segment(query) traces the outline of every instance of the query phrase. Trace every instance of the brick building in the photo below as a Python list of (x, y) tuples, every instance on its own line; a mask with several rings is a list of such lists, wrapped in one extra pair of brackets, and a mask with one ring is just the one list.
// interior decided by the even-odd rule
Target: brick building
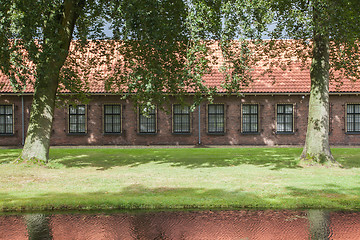
[[(279, 69), (273, 73), (274, 79), (254, 71), (255, 79), (248, 87), (244, 88), (242, 96), (230, 95), (220, 92), (219, 96), (215, 97), (213, 103), (203, 102), (194, 112), (190, 112), (189, 108), (180, 106), (174, 100), (165, 107), (168, 111), (161, 111), (157, 109), (149, 109), (149, 117), (142, 116), (132, 103), (126, 100), (121, 100), (119, 95), (114, 95), (106, 92), (102, 83), (90, 83), (91, 101), (86, 105), (68, 106), (56, 109), (51, 140), (51, 145), (159, 145), (166, 144), (181, 145), (210, 144), (239, 145), (293, 145), (304, 144), (306, 133), (310, 83), (309, 70), (303, 70), (300, 66), (293, 64), (290, 70), (284, 71)], [(330, 144), (337, 145), (360, 145), (360, 82), (354, 82), (344, 79), (342, 85), (337, 87), (335, 83), (330, 83)], [(29, 88), (22, 94), (14, 93), (5, 76), (0, 76), (0, 81), (4, 84), (0, 92), (0, 145), (21, 145), (24, 141), (29, 118), (33, 90)], [(204, 76), (205, 82), (211, 86), (219, 86), (224, 77), (218, 72)], [(187, 100), (191, 103), (191, 94)]]

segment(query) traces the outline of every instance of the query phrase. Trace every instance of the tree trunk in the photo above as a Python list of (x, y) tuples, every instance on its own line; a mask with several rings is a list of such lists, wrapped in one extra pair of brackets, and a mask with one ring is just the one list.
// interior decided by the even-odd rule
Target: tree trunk
[(52, 74), (47, 74), (44, 76), (39, 76), (36, 81), (36, 84), (33, 99), (30, 118), (29, 125), (27, 132), (26, 140), (22, 152), (21, 157), (23, 161), (34, 161), (38, 163), (47, 162), (49, 156), (50, 138), (52, 126), (54, 110), (55, 106), (55, 101), (56, 93), (58, 85), (58, 78), (59, 70), (56, 77), (56, 73)]
[(50, 137), (52, 129), (52, 125), (55, 105), (55, 100), (58, 86), (60, 69), (61, 69), (67, 57), (76, 20), (77, 20), (79, 13), (84, 5), (85, 0), (64, 0), (63, 6), (49, 16), (49, 20), (44, 29), (43, 51), (37, 67), (37, 74), (29, 124), (26, 139), (20, 158), (22, 162), (47, 163), (49, 157)]
[(329, 142), (329, 34), (327, 24), (326, 1), (319, 1), (314, 1), (313, 11), (314, 30), (312, 60), (310, 72), (311, 86), (309, 104), (308, 124), (305, 145), (301, 157), (301, 164), (305, 165), (324, 164), (337, 165), (331, 153)]

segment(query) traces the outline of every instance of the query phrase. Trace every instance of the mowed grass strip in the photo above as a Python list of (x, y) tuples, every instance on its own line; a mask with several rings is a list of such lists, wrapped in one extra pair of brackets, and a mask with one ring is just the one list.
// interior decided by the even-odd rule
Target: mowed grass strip
[(21, 149), (0, 149), (0, 211), (72, 210), (93, 209), (171, 209), (194, 208), (204, 209), (223, 208), (288, 209), (315, 208), (343, 210), (360, 210), (360, 149), (352, 148), (343, 149), (333, 148), (334, 156), (345, 168), (312, 167), (302, 168), (297, 165), (302, 149), (298, 148), (209, 148), (127, 149), (79, 149), (55, 148), (50, 151), (50, 161), (46, 167), (11, 163), (20, 153)]

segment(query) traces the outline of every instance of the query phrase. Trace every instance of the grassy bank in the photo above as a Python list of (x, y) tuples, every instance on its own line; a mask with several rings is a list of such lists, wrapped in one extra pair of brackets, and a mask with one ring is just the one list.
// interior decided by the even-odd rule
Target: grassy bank
[(78, 209), (99, 209), (184, 208), (265, 208), (276, 209), (321, 208), (351, 210), (360, 210), (360, 149), (353, 148), (345, 149), (333, 149), (334, 157), (345, 167), (332, 169), (319, 167), (303, 168), (297, 167), (297, 159), (301, 152), (300, 148), (182, 148), (180, 149), (52, 149), (50, 153), (51, 160), (47, 168), (43, 167), (8, 163), (19, 154), (20, 150), (0, 149), (0, 211), (49, 210)]

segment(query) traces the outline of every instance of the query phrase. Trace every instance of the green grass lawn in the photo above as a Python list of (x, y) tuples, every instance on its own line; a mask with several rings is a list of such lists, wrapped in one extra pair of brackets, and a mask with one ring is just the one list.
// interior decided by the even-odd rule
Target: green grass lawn
[(302, 168), (296, 165), (302, 149), (298, 148), (194, 148), (148, 149), (51, 149), (49, 165), (45, 167), (9, 163), (20, 154), (20, 149), (0, 149), (0, 211), (66, 210), (71, 209), (138, 209), (201, 208), (205, 209), (224, 208), (255, 208), (284, 209), (317, 208), (344, 210), (360, 210), (360, 149), (352, 148), (343, 149), (333, 148), (333, 155), (345, 168), (308, 167)]

